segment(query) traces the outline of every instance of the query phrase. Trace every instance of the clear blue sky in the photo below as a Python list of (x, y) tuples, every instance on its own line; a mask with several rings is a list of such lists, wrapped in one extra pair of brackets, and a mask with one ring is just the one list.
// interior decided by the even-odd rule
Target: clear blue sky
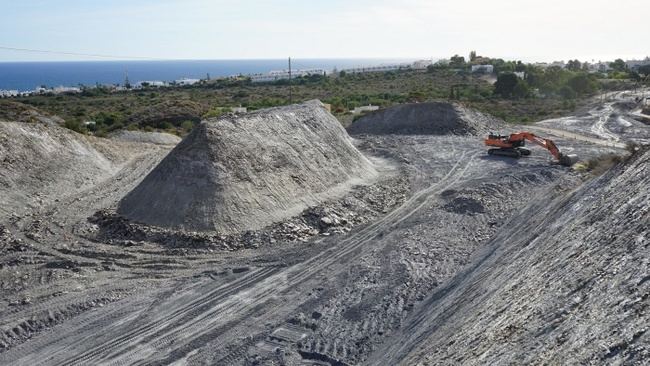
[[(2, 0), (0, 11), (0, 46), (122, 56), (126, 58), (133, 56), (165, 59), (282, 58), (289, 56), (300, 58), (335, 58), (368, 57), (386, 58), (447, 57), (456, 53), (464, 55), (475, 48), (480, 55), (548, 61), (575, 58), (584, 60), (640, 57), (650, 55), (649, 29), (650, 1), (646, 0), (470, 0), (359, 0), (303, 1), (281, 0), (269, 1), (177, 0)], [(0, 50), (0, 61), (94, 59), (89, 57), (34, 53)]]

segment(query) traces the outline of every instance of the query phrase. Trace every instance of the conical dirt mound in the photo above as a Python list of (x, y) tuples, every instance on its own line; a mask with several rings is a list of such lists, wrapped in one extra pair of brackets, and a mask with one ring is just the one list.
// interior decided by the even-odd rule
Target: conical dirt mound
[(502, 124), (499, 120), (458, 104), (442, 102), (403, 104), (368, 114), (354, 122), (348, 129), (349, 134), (374, 134), (378, 135), (391, 134), (414, 135), (480, 135), (498, 128)]
[(217, 231), (225, 234), (260, 228), (298, 213), (308, 206), (344, 192), (352, 185), (363, 183), (375, 177), (376, 172), (369, 161), (352, 145), (351, 140), (339, 123), (317, 100), (303, 104), (269, 109), (241, 116), (230, 116), (201, 123), (130, 193), (120, 202), (118, 213), (132, 220), (161, 227), (197, 231)]

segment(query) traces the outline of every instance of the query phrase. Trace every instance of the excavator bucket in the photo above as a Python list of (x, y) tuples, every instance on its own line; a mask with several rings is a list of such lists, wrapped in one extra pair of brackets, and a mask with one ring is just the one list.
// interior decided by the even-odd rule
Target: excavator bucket
[(569, 167), (573, 165), (578, 162), (578, 156), (573, 154), (564, 154), (560, 153), (559, 158), (559, 162), (561, 165)]

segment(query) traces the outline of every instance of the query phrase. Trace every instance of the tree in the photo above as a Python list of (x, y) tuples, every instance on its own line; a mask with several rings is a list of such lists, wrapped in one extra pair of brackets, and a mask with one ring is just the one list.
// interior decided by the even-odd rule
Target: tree
[(515, 99), (527, 98), (530, 94), (529, 88), (526, 82), (520, 79), (518, 79), (517, 83), (513, 89), (513, 93), (512, 94)]
[(643, 65), (638, 68), (638, 73), (643, 75), (646, 77), (650, 76), (650, 64), (645, 64), (647, 65)]
[(469, 57), (470, 62), (472, 62), (476, 60), (477, 56), (477, 55), (476, 51), (471, 51)]
[(628, 71), (626, 70), (628, 69), (627, 65), (624, 60), (623, 60), (619, 58), (609, 64), (610, 68), (615, 71), (622, 72)]
[(495, 84), (495, 89), (494, 93), (501, 96), (505, 98), (509, 98), (513, 96), (513, 93), (516, 87), (520, 80), (514, 73), (504, 73), (499, 75)]
[(465, 66), (465, 60), (463, 56), (455, 55), (450, 58), (449, 66), (453, 68), (460, 68)]
[(569, 60), (566, 66), (567, 69), (571, 71), (580, 71), (582, 68), (582, 64), (579, 60), (575, 59), (577, 60)]
[(569, 79), (567, 83), (569, 87), (574, 90), (576, 94), (581, 95), (593, 93), (597, 88), (595, 81), (588, 75), (583, 73), (581, 73), (576, 75)]
[(521, 61), (517, 61), (514, 67), (515, 71), (520, 72), (525, 72), (526, 70), (526, 65)]
[(573, 99), (577, 96), (576, 95), (575, 91), (571, 88), (568, 86), (566, 85), (561, 88), (560, 87), (559, 93), (563, 98), (568, 99)]
[(629, 70), (631, 71), (628, 71), (629, 78), (635, 81), (641, 81), (642, 78), (641, 77), (639, 73), (633, 70)]

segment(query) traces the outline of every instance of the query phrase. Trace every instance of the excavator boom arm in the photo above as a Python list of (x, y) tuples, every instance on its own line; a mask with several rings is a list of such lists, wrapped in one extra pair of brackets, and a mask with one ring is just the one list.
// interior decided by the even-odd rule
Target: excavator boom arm
[(561, 160), (561, 153), (559, 149), (552, 140), (540, 137), (528, 132), (523, 132), (514, 135), (521, 135), (521, 137), (538, 145), (547, 149), (556, 159)]
[(521, 151), (520, 146), (523, 146), (525, 139), (546, 149), (563, 165), (571, 166), (577, 159), (577, 157), (573, 156), (564, 155), (552, 140), (540, 137), (530, 132), (518, 132), (508, 136), (492, 135), (491, 133), (485, 141), (486, 145), (500, 148), (498, 149), (493, 149), (488, 152), (493, 153), (499, 152), (500, 155), (505, 155), (509, 152), (509, 156), (520, 155), (517, 151), (512, 151), (518, 149)]

